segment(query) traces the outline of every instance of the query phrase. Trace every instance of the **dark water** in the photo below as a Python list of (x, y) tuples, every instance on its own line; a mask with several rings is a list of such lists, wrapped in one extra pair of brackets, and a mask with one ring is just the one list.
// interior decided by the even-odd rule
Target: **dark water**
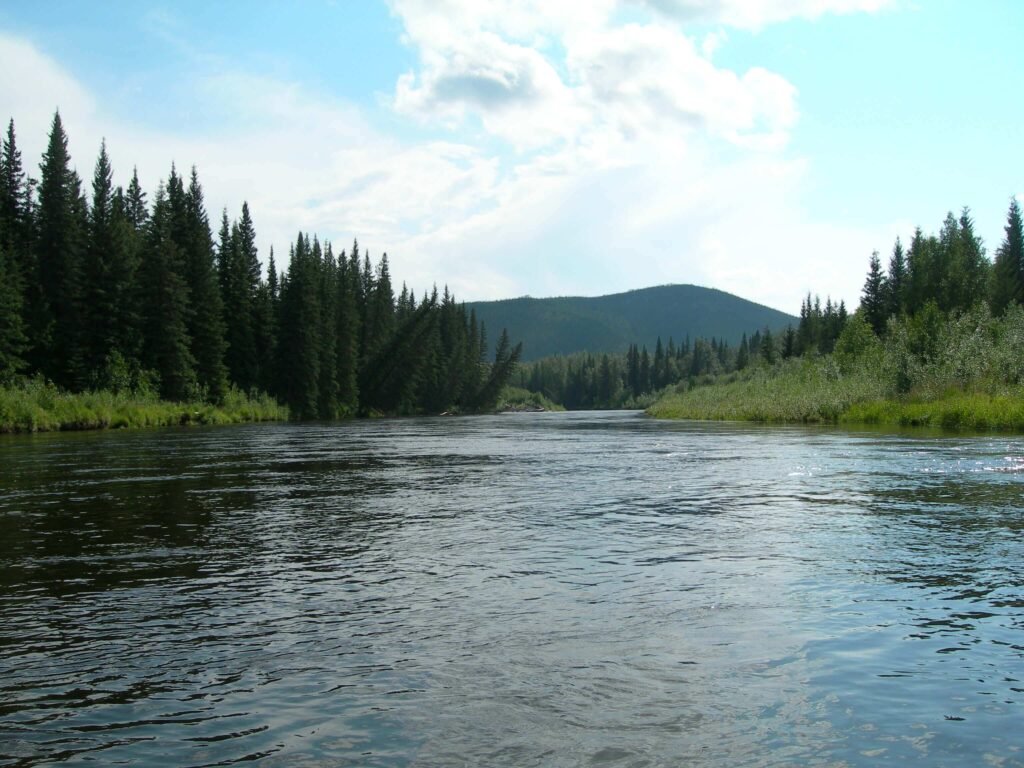
[(654, 422), (632, 414), (545, 414), (109, 434), (51, 435), (0, 440), (0, 765), (226, 765), (251, 759), (270, 766), (541, 766), (1024, 765), (1024, 438), (946, 437)]

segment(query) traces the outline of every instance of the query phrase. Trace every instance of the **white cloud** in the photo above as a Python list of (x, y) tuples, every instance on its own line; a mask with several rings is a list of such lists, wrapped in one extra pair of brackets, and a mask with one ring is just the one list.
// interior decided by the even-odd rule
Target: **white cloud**
[[(32, 166), (29, 158), (38, 158), (44, 150), (55, 110), (59, 108), (65, 124), (91, 121), (95, 118), (96, 106), (94, 99), (73, 77), (28, 41), (0, 33), (0, 70), (4, 75), (0, 82), (0, 100), (10, 112), (5, 118), (14, 118), (17, 139), (27, 171), (30, 175), (37, 175), (37, 168)], [(95, 146), (98, 152), (99, 143), (97, 139)]]
[[(355, 235), (375, 257), (388, 250), (394, 276), (419, 292), (447, 281), (461, 299), (498, 298), (516, 295), (599, 294), (669, 282), (707, 284), (793, 312), (808, 289), (855, 301), (867, 256), (879, 244), (871, 234), (808, 220), (800, 204), (805, 163), (787, 149), (798, 114), (797, 89), (781, 75), (757, 68), (738, 73), (712, 63), (712, 53), (728, 39), (721, 32), (697, 41), (677, 21), (697, 9), (703, 17), (726, 25), (791, 15), (814, 15), (815, 3), (763, 3), (740, 20), (738, 2), (667, 4), (645, 23), (615, 24), (616, 0), (577, 2), (430, 0), (395, 0), (392, 6), (420, 63), (395, 84), (395, 113), (449, 128), (448, 141), (400, 141), (382, 133), (358, 106), (285, 80), (192, 61), (191, 107), (212, 130), (155, 129), (98, 109), (96, 98), (53, 59), (24, 41), (0, 36), (0, 67), (25, 74), (0, 81), (0, 98), (15, 118), (27, 165), (38, 160), (55, 104), (60, 104), (80, 172), (88, 179), (100, 138), (105, 135), (120, 183), (137, 163), (144, 185), (151, 191), (176, 159), (180, 171), (197, 164), (215, 228), (224, 205), (234, 217), (247, 199), (257, 227), (262, 257), (273, 242), (280, 267), (298, 230), (314, 232), (345, 249)], [(828, 11), (855, 5), (834, 0)], [(494, 138), (513, 150), (496, 152)]]
[(702, 47), (672, 24), (657, 23), (612, 26), (610, 19), (615, 4), (607, 2), (586, 10), (557, 3), (467, 2), (422, 3), (417, 0), (399, 0), (393, 5), (406, 27), (408, 43), (420, 53), (421, 71), (404, 74), (397, 84), (393, 106), (401, 113), (439, 121), (455, 129), (472, 116), (478, 117), (487, 133), (508, 140), (517, 150), (534, 149), (557, 143), (590, 142), (595, 131), (614, 130), (634, 140), (655, 132), (706, 130), (743, 146), (782, 147), (796, 118), (795, 89), (779, 75), (755, 68), (741, 75), (715, 66), (709, 58), (721, 35), (706, 39)]
[(740, 28), (756, 29), (772, 23), (794, 18), (814, 19), (826, 14), (846, 14), (862, 12), (875, 12), (892, 4), (893, 0), (635, 0), (637, 4), (647, 7), (672, 20), (684, 22), (697, 21), (719, 23)]

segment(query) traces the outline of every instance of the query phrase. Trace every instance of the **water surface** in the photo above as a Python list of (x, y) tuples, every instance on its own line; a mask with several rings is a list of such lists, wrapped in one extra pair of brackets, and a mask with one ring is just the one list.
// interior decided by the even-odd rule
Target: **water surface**
[(951, 437), (651, 421), (634, 414), (583, 413), (421, 419), (17, 437), (0, 439), (0, 765), (226, 765), (249, 760), (272, 766), (724, 766), (1024, 765), (1024, 439), (1013, 437)]

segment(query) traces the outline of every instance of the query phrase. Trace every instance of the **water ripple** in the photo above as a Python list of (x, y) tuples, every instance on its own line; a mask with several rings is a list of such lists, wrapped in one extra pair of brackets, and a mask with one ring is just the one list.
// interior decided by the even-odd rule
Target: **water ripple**
[(633, 414), (543, 414), (468, 418), (0, 438), (0, 766), (87, 762), (136, 765), (544, 765), (602, 766), (869, 765), (887, 761), (1024, 766), (1024, 744), (1017, 723), (1024, 692), (1024, 554), (1020, 440), (652, 422)]

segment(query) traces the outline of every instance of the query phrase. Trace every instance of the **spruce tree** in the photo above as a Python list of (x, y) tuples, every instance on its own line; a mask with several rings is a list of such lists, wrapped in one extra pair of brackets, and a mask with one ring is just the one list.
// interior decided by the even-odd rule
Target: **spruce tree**
[(198, 383), (212, 402), (221, 402), (228, 387), (228, 373), (224, 362), (226, 346), (222, 299), (218, 287), (212, 238), (202, 190), (195, 167), (193, 165), (188, 189), (184, 195), (184, 230), (178, 247), (182, 248), (191, 305), (189, 316), (189, 332)]
[(257, 380), (258, 388), (267, 393), (275, 391), (275, 363), (277, 352), (278, 314), (278, 283), (273, 248), (271, 248), (268, 260), (268, 279), (260, 282), (254, 304), (254, 313), (253, 330), (258, 362)]
[(137, 168), (133, 168), (133, 175), (125, 194), (125, 201), (124, 212), (127, 220), (136, 232), (142, 233), (148, 221), (148, 212), (146, 204), (146, 194), (142, 191), (138, 177)]
[(293, 416), (300, 419), (316, 418), (319, 414), (319, 398), (321, 331), (322, 327), (319, 308), (320, 278), (318, 265), (314, 263), (308, 237), (300, 233), (292, 250), (287, 276), (281, 288), (281, 305), (279, 339), (279, 366), (280, 396), (288, 406)]
[(227, 345), (225, 360), (231, 381), (244, 391), (249, 391), (256, 384), (258, 373), (256, 343), (253, 331), (253, 313), (249, 290), (247, 257), (243, 250), (241, 229), (237, 222), (229, 227), (227, 213), (223, 212), (220, 231), (218, 254), (218, 270), (226, 329), (225, 334)]
[(952, 267), (951, 283), (956, 284), (954, 309), (967, 310), (986, 298), (989, 279), (990, 265), (985, 255), (985, 249), (980, 238), (974, 233), (974, 223), (968, 208), (964, 207), (957, 222), (957, 259)]
[(8, 252), (9, 264), (16, 272), (9, 277), (18, 277), (23, 287), (35, 278), (30, 261), (32, 234), (30, 216), (31, 205), (29, 184), (22, 166), (21, 153), (17, 146), (14, 123), (11, 119), (0, 152), (0, 246)]
[[(17, 146), (13, 118), (9, 123), (0, 151), (0, 248), (6, 252), (5, 280), (6, 301), (17, 303), (21, 308), (17, 334), (10, 329), (11, 338), (18, 337), (19, 361), (24, 362), (20, 356), (28, 353), (29, 341), (26, 335), (28, 329), (42, 324), (32, 316), (38, 313), (42, 303), (34, 243), (31, 209), (31, 187), (22, 166), (21, 153)], [(8, 328), (15, 328), (12, 320)]]
[(906, 259), (901, 241), (897, 236), (889, 263), (886, 280), (886, 313), (891, 316), (900, 316), (906, 312), (908, 283)]
[(861, 306), (865, 319), (877, 335), (881, 335), (884, 331), (886, 322), (885, 279), (881, 266), (878, 252), (876, 251), (871, 255), (869, 270), (862, 293)]
[(13, 260), (8, 257), (6, 249), (0, 243), (0, 385), (9, 384), (13, 379), (26, 365), (22, 356), (27, 344), (22, 319), (22, 298), (14, 278), (16, 268)]
[(334, 339), (336, 344), (335, 353), (336, 377), (338, 388), (337, 400), (339, 413), (344, 417), (357, 415), (359, 408), (358, 369), (358, 353), (357, 309), (350, 263), (346, 259), (343, 251), (339, 258), (336, 273), (336, 306)]
[(172, 400), (184, 400), (196, 395), (195, 361), (192, 355), (187, 323), (189, 308), (188, 284), (183, 277), (183, 258), (172, 234), (170, 207), (165, 189), (161, 183), (155, 198), (152, 213), (147, 226), (147, 235), (140, 268), (140, 281), (143, 299), (143, 364), (158, 375), (161, 398)]
[[(362, 363), (364, 370), (375, 364), (383, 351), (389, 344), (394, 331), (394, 297), (390, 277), (387, 254), (383, 255), (374, 272), (368, 254), (364, 258), (361, 276), (362, 291), (365, 297), (362, 344)], [(360, 391), (368, 391), (366, 374), (365, 370), (360, 384)]]
[(339, 415), (337, 369), (336, 363), (337, 345), (335, 335), (337, 328), (336, 264), (330, 242), (322, 250), (315, 236), (312, 251), (313, 260), (318, 269), (318, 300), (320, 309), (319, 352), (320, 377), (318, 384), (318, 414), (320, 419), (335, 419)]
[(1005, 236), (997, 251), (990, 292), (992, 312), (1001, 315), (1010, 304), (1024, 302), (1024, 230), (1019, 203), (1016, 198), (1011, 198), (1006, 224), (1004, 228)]
[[(136, 204), (118, 187), (114, 194), (112, 209), (111, 248), (108, 258), (108, 295), (112, 306), (111, 341), (113, 363), (122, 360), (130, 370), (139, 371), (142, 341), (141, 336), (141, 302), (138, 273), (145, 235), (135, 224), (137, 214), (130, 212), (130, 207)], [(146, 214), (144, 210), (141, 222), (145, 222)]]
[(115, 275), (113, 271), (114, 249), (127, 244), (115, 241), (114, 196), (111, 167), (104, 140), (101, 145), (94, 172), (92, 186), (92, 206), (89, 213), (89, 228), (81, 278), (82, 304), (82, 334), (83, 378), (78, 384), (83, 388), (107, 386), (103, 373), (113, 352), (118, 329), (116, 325), (118, 318), (117, 297), (111, 291)]
[(82, 368), (80, 307), (81, 303), (81, 262), (87, 223), (85, 219), (87, 207), (82, 198), (80, 181), (70, 164), (66, 135), (58, 112), (54, 116), (47, 148), (43, 155), (39, 191), (37, 250), (41, 292), (37, 327), (30, 330), (39, 347), (34, 353), (33, 366), (58, 384), (72, 389), (79, 380)]

